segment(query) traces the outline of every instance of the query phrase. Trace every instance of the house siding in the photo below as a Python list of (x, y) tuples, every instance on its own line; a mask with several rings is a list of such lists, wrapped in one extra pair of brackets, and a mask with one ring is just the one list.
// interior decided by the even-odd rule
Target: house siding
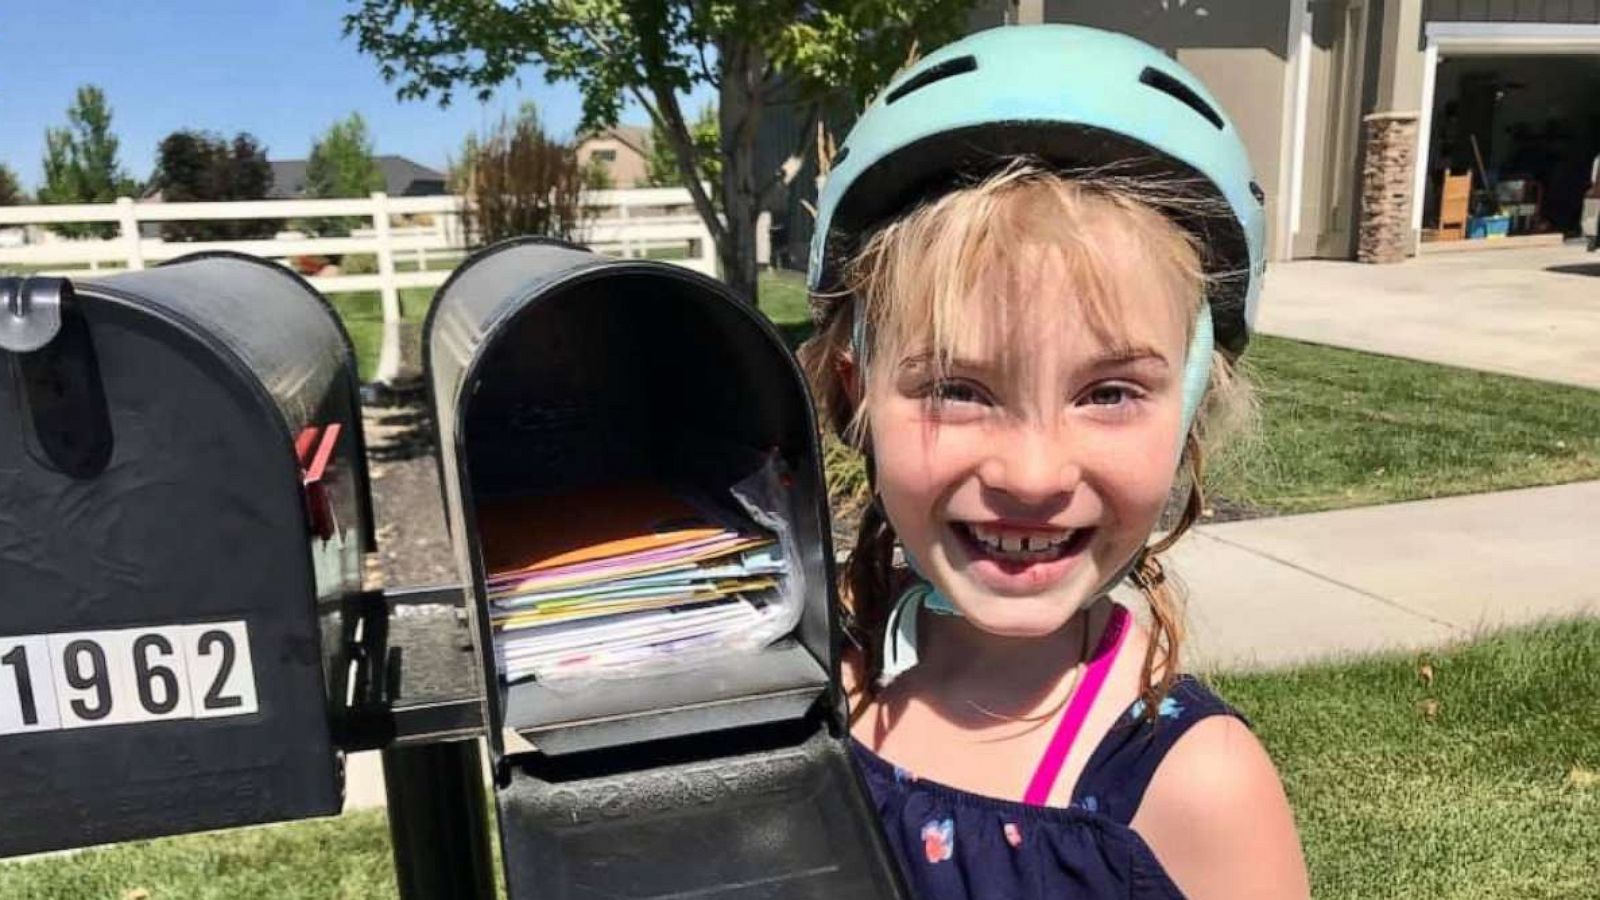
[(1600, 24), (1600, 0), (1426, 0), (1423, 14), (1424, 22), (1512, 22), (1558, 24)]

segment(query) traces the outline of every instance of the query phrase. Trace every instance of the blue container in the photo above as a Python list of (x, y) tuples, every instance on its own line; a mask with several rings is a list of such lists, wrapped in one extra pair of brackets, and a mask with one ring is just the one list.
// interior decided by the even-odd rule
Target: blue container
[(1469, 217), (1466, 230), (1466, 238), (1473, 239), (1504, 237), (1509, 234), (1510, 224), (1510, 217), (1505, 215), (1481, 216)]

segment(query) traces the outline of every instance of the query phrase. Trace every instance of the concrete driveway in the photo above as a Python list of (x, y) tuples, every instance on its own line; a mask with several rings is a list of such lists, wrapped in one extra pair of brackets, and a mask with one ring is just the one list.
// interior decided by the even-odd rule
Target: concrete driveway
[(1600, 389), (1600, 252), (1587, 254), (1579, 243), (1561, 245), (1424, 255), (1393, 266), (1314, 260), (1269, 264), (1257, 326), (1262, 333), (1384, 354)]

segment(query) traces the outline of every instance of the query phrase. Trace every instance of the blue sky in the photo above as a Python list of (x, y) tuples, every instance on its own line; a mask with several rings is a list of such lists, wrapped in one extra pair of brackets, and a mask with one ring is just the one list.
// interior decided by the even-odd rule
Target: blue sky
[[(358, 52), (353, 40), (342, 37), (341, 15), (356, 5), (342, 0), (159, 0), (143, 3), (109, 0), (0, 0), (0, 160), (11, 167), (30, 191), (41, 182), (45, 128), (66, 124), (66, 111), (79, 84), (95, 83), (108, 94), (124, 167), (138, 180), (150, 177), (157, 143), (174, 129), (199, 128), (231, 136), (240, 130), (255, 134), (273, 159), (306, 158), (315, 137), (334, 121), (356, 110), (366, 118), (378, 153), (402, 155), (440, 169), (470, 131), (483, 129), (528, 98), (536, 103), (549, 130), (569, 134), (580, 116), (580, 95), (571, 84), (548, 85), (536, 68), (525, 70), (520, 84), (506, 83), (486, 105), (461, 95), (444, 111), (434, 101), (397, 101), (394, 86), (383, 83), (375, 60)], [(646, 122), (642, 110), (625, 112), (623, 121)], [(691, 110), (711, 95), (704, 91), (691, 100)]]

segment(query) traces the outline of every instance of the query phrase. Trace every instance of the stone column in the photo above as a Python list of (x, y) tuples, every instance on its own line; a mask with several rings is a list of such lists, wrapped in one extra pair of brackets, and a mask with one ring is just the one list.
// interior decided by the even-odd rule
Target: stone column
[(1360, 214), (1358, 225), (1357, 260), (1368, 263), (1391, 263), (1407, 259), (1411, 235), (1411, 193), (1416, 163), (1415, 156), (1419, 115), (1414, 112), (1387, 112), (1363, 117), (1364, 158)]

